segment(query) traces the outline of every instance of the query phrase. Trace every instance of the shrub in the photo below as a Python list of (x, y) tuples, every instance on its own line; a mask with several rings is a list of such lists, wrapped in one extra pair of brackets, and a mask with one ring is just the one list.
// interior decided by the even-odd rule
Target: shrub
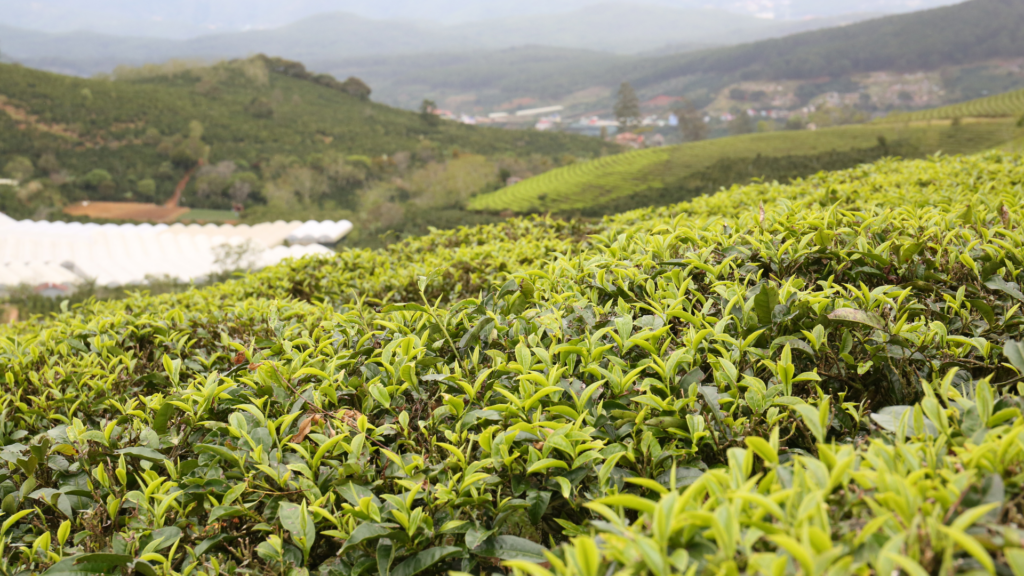
[(110, 173), (103, 169), (93, 169), (80, 179), (79, 181), (81, 185), (89, 189), (98, 190), (104, 183), (113, 181)]
[(35, 168), (30, 159), (22, 156), (15, 156), (4, 166), (3, 173), (6, 176), (16, 180), (23, 181), (31, 179), (35, 172)]
[(122, 300), (68, 306), (60, 315), (0, 329), (1, 424), (3, 517), (0, 568), (7, 573), (132, 570), (146, 574), (282, 573), (426, 575), (492, 572), (500, 565), (532, 575), (675, 574), (880, 574), (1013, 573), (1021, 568), (1022, 400), (1023, 158), (1005, 153), (975, 157), (881, 162), (785, 185), (758, 183), (666, 208), (640, 210), (590, 223), (536, 217), (430, 234), (377, 251), (346, 250), (331, 258), (294, 261), (223, 284), (173, 295), (134, 294)]

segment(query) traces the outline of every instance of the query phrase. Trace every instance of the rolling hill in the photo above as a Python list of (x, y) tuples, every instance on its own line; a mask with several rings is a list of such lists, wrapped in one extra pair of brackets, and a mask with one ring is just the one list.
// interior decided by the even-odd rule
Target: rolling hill
[(894, 114), (880, 120), (879, 123), (901, 123), (940, 120), (950, 121), (974, 118), (1013, 119), (1024, 118), (1024, 90), (1016, 90), (949, 106), (901, 114)]
[(46, 33), (0, 25), (6, 56), (35, 67), (82, 74), (109, 72), (118, 65), (138, 65), (183, 58), (209, 60), (244, 57), (257, 53), (269, 53), (314, 64), (354, 57), (408, 55), (444, 52), (472, 53), (530, 45), (604, 51), (625, 54), (656, 50), (678, 52), (696, 47), (721, 46), (786, 35), (802, 30), (815, 29), (869, 18), (867, 14), (795, 21), (777, 21), (703, 8), (683, 9), (652, 5), (629, 5), (619, 3), (593, 6), (573, 11), (543, 16), (511, 16), (447, 25), (435, 22), (405, 19), (372, 19), (345, 12), (324, 13), (282, 26), (239, 32), (208, 34), (185, 40), (112, 36), (86, 31)]
[(1024, 130), (1013, 121), (966, 123), (959, 126), (852, 125), (813, 131), (775, 132), (732, 137), (667, 147), (640, 150), (563, 167), (488, 194), (476, 196), (468, 204), (468, 209), (489, 212), (511, 211), (520, 213), (547, 212), (593, 215), (609, 214), (644, 206), (669, 204), (716, 192), (721, 188), (758, 179), (786, 181), (825, 170), (846, 168), (889, 156), (922, 157), (939, 152), (950, 154), (967, 154), (998, 147), (1024, 135)]
[[(502, 170), (515, 174), (557, 166), (564, 158), (597, 156), (617, 148), (600, 140), (568, 135), (513, 131), (467, 126), (374, 103), (357, 80), (342, 83), (329, 77), (308, 72), (300, 63), (257, 56), (211, 67), (149, 70), (130, 80), (110, 81), (68, 77), (10, 65), (0, 65), (0, 168), (6, 177), (22, 181), (18, 190), (0, 186), (0, 211), (16, 217), (59, 217), (54, 209), (79, 200), (166, 202), (180, 188), (184, 202), (191, 208), (230, 209), (236, 202), (245, 205), (251, 218), (304, 218), (329, 211), (385, 210), (391, 223), (401, 223), (401, 203), (416, 201), (418, 209), (409, 212), (418, 216), (457, 202), (450, 194), (468, 194), (499, 185)], [(458, 186), (441, 185), (448, 179), (458, 181)]]
[[(338, 75), (347, 75), (351, 69), (387, 88), (380, 95), (387, 102), (400, 103), (406, 86), (441, 100), (451, 96), (475, 96), (483, 106), (531, 97), (552, 104), (573, 102), (573, 96), (588, 90), (603, 89), (604, 96), (589, 101), (581, 110), (610, 110), (613, 89), (628, 80), (644, 98), (665, 94), (705, 101), (724, 88), (743, 81), (792, 81), (815, 83), (829, 79), (847, 79), (876, 72), (903, 72), (938, 71), (950, 67), (974, 65), (1001, 58), (1019, 58), (1024, 52), (1024, 3), (1014, 0), (972, 0), (960, 4), (914, 13), (874, 19), (863, 22), (730, 47), (659, 56), (615, 58), (600, 66), (591, 65), (586, 58), (570, 58), (560, 65), (545, 60), (534, 67), (527, 60), (506, 69), (499, 64), (508, 57), (502, 52), (438, 57), (412, 56), (407, 67), (397, 58), (376, 58), (317, 62), (317, 66)], [(948, 88), (950, 98), (981, 96), (972, 92), (959, 97), (960, 88)], [(984, 84), (993, 79), (972, 77), (969, 81)], [(490, 70), (485, 70), (489, 59), (496, 61)], [(1018, 82), (1002, 89), (1021, 87)]]

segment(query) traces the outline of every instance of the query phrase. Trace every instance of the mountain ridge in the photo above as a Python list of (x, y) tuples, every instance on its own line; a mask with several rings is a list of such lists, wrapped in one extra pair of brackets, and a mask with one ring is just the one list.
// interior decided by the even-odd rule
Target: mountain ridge
[(199, 58), (209, 60), (243, 57), (256, 53), (271, 53), (302, 61), (324, 61), (368, 56), (507, 49), (530, 44), (621, 53), (636, 53), (655, 50), (679, 51), (697, 46), (721, 46), (783, 35), (798, 31), (868, 18), (868, 14), (800, 21), (774, 21), (707, 8), (678, 9), (651, 3), (638, 5), (619, 3), (604, 3), (546, 17), (519, 16), (452, 25), (409, 19), (378, 20), (343, 11), (321, 14), (272, 29), (203, 35), (186, 41), (132, 36), (111, 36), (85, 31), (56, 33), (36, 31), (0, 25), (6, 56), (33, 66), (50, 67), (54, 61), (61, 61), (58, 71), (85, 75), (110, 71), (117, 65), (138, 65), (180, 58)]
[[(455, 24), (501, 17), (542, 15), (571, 11), (599, 3), (603, 0), (497, 0), (469, 3), (458, 0), (394, 0), (384, 3), (367, 0), (295, 0), (285, 3), (261, 0), (175, 0), (159, 3), (144, 3), (121, 0), (93, 1), (86, 6), (76, 0), (49, 0), (45, 2), (23, 2), (19, 0), (0, 0), (0, 13), (5, 24), (54, 32), (65, 32), (85, 28), (97, 32), (116, 34), (145, 32), (149, 35), (181, 39), (190, 38), (209, 33), (271, 28), (320, 13), (344, 11), (372, 18), (393, 18), (397, 16)], [(783, 3), (771, 0), (646, 0), (650, 3), (677, 8), (715, 8), (749, 16), (769, 16), (779, 19), (834, 16), (843, 13), (878, 11), (890, 13), (915, 10), (955, 2), (950, 0), (793, 0)]]

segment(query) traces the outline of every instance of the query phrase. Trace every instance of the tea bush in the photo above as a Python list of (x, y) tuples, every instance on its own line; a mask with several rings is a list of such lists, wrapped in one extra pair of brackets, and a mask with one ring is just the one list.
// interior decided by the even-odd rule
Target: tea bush
[(74, 305), (55, 317), (0, 328), (0, 459), (0, 573), (295, 574), (412, 576), (453, 572), (597, 576), (608, 574), (1024, 574), (1021, 525), (1024, 460), (1022, 305), (1024, 164), (1020, 155), (994, 153), (975, 157), (883, 162), (785, 185), (756, 183), (674, 206), (633, 211), (592, 224), (535, 217), (430, 234), (377, 251), (350, 250), (328, 259), (294, 261), (229, 283), (182, 293)]

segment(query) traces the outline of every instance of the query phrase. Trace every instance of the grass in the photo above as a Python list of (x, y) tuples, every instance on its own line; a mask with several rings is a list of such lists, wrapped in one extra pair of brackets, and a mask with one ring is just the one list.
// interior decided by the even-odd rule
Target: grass
[(794, 131), (761, 133), (637, 151), (560, 168), (495, 192), (474, 197), (467, 206), (472, 210), (496, 212), (507, 210), (523, 213), (539, 211), (566, 212), (591, 209), (644, 191), (670, 188), (684, 182), (693, 175), (723, 160), (765, 157), (788, 157), (813, 156), (834, 151), (862, 150), (877, 147), (882, 143), (896, 147), (908, 155), (921, 156), (942, 151), (949, 154), (978, 152), (1005, 143), (1021, 133), (1012, 122), (977, 122), (955, 127), (886, 125), (853, 125), (810, 131)]
[(222, 222), (237, 221), (240, 219), (238, 214), (232, 211), (226, 210), (192, 209), (177, 219), (180, 222)]

